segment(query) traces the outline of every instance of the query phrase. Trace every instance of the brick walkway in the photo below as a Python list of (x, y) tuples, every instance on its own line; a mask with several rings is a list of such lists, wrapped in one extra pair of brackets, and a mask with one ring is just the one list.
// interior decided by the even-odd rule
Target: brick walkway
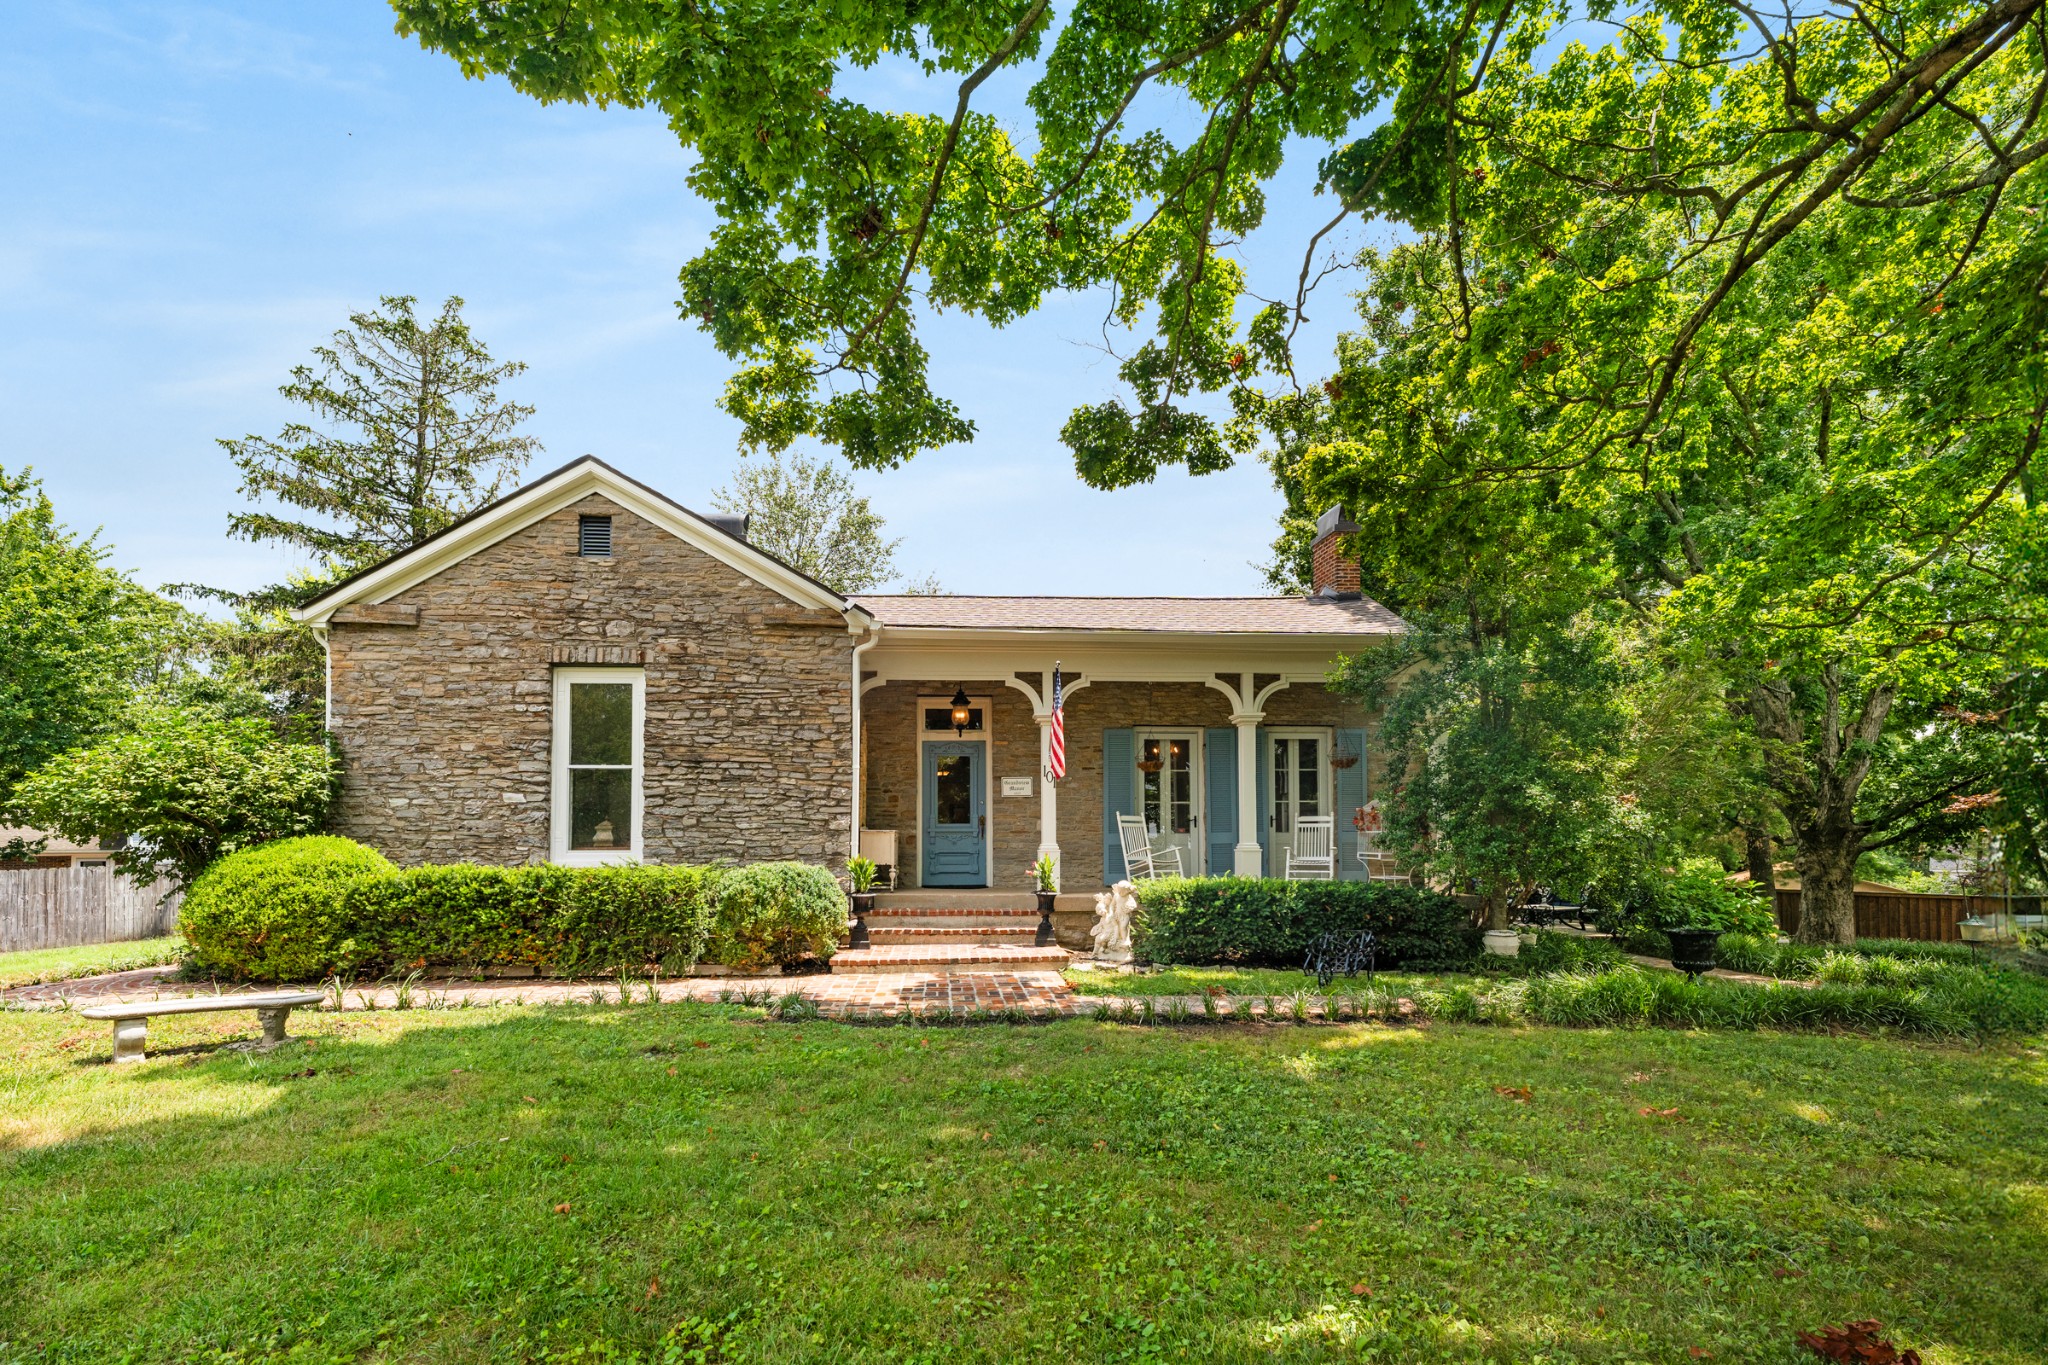
[[(652, 989), (662, 1002), (739, 1000), (767, 1005), (795, 992), (817, 1006), (826, 1018), (875, 1019), (944, 1012), (952, 1015), (1019, 1010), (1037, 1019), (1091, 1014), (1095, 1000), (1075, 995), (1058, 971), (956, 973), (871, 972), (849, 975), (691, 978), (665, 981), (629, 980), (625, 987), (632, 1002), (647, 1002)], [(617, 1003), (620, 991), (619, 980), (422, 980), (409, 988), (411, 1006), (443, 1008), (503, 1004)], [(217, 993), (210, 985), (166, 980), (174, 968), (161, 967), (0, 991), (0, 1003), (30, 1009), (183, 998)], [(396, 1008), (399, 992), (390, 984), (365, 983), (348, 989), (346, 1009)], [(218, 994), (254, 993), (257, 987), (223, 987)]]

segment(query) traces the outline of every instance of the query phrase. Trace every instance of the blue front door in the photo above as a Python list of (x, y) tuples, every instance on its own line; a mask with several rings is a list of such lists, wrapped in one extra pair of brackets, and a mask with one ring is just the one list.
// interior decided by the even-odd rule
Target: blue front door
[(922, 744), (922, 884), (929, 887), (986, 885), (985, 741), (931, 741)]

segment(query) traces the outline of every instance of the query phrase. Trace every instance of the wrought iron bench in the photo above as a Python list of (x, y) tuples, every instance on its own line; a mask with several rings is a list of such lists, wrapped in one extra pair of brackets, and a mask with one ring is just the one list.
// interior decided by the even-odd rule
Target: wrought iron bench
[(1316, 977), (1319, 987), (1327, 987), (1336, 976), (1354, 977), (1363, 969), (1368, 982), (1372, 982), (1376, 961), (1376, 939), (1370, 930), (1346, 931), (1329, 930), (1320, 935), (1308, 949), (1303, 965), (1303, 971)]

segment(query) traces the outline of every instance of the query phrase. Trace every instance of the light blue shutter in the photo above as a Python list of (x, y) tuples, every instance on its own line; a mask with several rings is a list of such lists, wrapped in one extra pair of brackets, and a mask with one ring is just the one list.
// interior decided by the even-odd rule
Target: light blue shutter
[(1270, 786), (1271, 779), (1266, 730), (1261, 726), (1256, 732), (1255, 755), (1256, 780), (1257, 840), (1261, 850), (1261, 876), (1268, 875), (1272, 816)]
[(1105, 728), (1104, 733), (1104, 802), (1103, 806), (1104, 882), (1107, 886), (1123, 879), (1127, 874), (1116, 823), (1117, 814), (1136, 815), (1134, 784), (1134, 731), (1129, 728)]
[(1335, 822), (1339, 878), (1345, 880), (1366, 880), (1366, 869), (1357, 856), (1359, 836), (1352, 818), (1367, 802), (1366, 780), (1368, 761), (1366, 755), (1367, 732), (1362, 728), (1341, 728), (1335, 731), (1336, 753), (1358, 755), (1358, 760), (1351, 768), (1337, 769), (1334, 774)]
[(1210, 728), (1205, 732), (1206, 818), (1207, 871), (1210, 876), (1224, 875), (1232, 871), (1237, 833), (1237, 757), (1235, 728)]

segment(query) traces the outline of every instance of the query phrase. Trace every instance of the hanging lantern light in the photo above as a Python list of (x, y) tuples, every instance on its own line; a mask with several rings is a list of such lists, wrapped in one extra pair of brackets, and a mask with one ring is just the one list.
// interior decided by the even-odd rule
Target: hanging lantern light
[(971, 721), (970, 700), (962, 687), (957, 688), (951, 700), (951, 718), (956, 730), (956, 736), (963, 736)]

